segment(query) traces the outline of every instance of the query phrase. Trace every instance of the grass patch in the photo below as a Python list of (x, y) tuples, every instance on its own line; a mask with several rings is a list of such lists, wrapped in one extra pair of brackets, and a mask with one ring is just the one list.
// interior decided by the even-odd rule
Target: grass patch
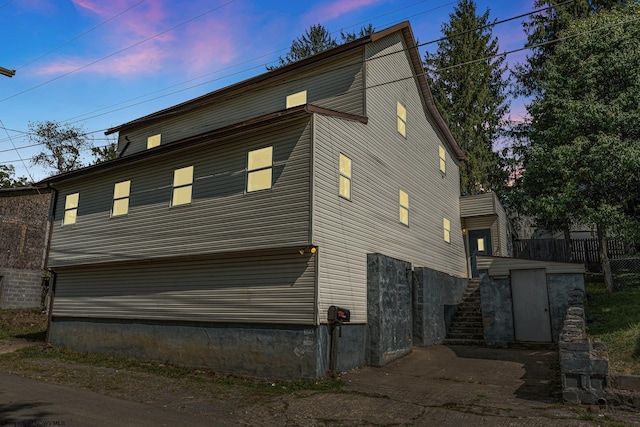
[(273, 394), (284, 394), (302, 391), (315, 391), (340, 390), (344, 382), (339, 378), (301, 379), (297, 380), (278, 380), (238, 376), (217, 373), (212, 371), (186, 367), (165, 363), (149, 361), (109, 354), (80, 352), (49, 346), (36, 345), (24, 348), (15, 352), (0, 356), (0, 367), (24, 366), (32, 366), (35, 370), (35, 364), (26, 365), (30, 361), (52, 360), (66, 362), (79, 365), (113, 369), (119, 371), (139, 372), (162, 377), (185, 380), (185, 379), (217, 386), (237, 387), (262, 393)]
[(15, 339), (26, 339), (32, 341), (44, 341), (47, 324), (47, 316), (41, 308), (32, 308), (28, 309), (0, 309), (0, 340)]
[(586, 285), (588, 298), (586, 302), (587, 320), (587, 332), (590, 337), (602, 340), (607, 346), (609, 354), (611, 372), (615, 374), (640, 375), (640, 287), (627, 287), (609, 294), (602, 283), (592, 282)]

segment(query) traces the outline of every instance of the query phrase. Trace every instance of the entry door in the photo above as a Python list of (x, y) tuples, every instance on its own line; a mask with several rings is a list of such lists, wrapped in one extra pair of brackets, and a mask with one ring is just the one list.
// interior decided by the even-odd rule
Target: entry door
[(510, 270), (511, 282), (515, 337), (515, 341), (527, 341), (548, 342), (552, 342), (547, 287), (545, 269), (525, 269), (521, 270)]
[(471, 262), (472, 277), (476, 278), (479, 277), (476, 261), (476, 255), (485, 255), (492, 256), (491, 229), (481, 229), (479, 230), (470, 230), (468, 234), (469, 238), (469, 243)]

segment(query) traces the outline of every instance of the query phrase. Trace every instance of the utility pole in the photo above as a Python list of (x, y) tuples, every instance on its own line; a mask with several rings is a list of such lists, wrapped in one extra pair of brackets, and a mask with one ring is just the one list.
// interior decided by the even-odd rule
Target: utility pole
[(1, 74), (8, 77), (12, 77), (14, 76), (16, 72), (15, 70), (11, 70), (3, 67), (0, 67), (0, 74)]

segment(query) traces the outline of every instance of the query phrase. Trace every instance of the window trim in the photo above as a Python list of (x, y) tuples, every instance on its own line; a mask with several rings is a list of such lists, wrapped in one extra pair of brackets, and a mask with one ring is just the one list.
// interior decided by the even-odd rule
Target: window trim
[[(245, 180), (245, 194), (266, 190), (269, 190), (273, 188), (273, 168), (274, 160), (273, 162), (274, 146), (272, 145), (253, 150), (247, 152), (247, 158)], [(257, 174), (266, 170), (270, 170), (270, 179), (268, 187), (253, 189), (249, 189), (250, 178), (253, 174)], [(263, 166), (257, 166), (251, 169), (250, 170), (250, 166), (251, 154), (267, 149), (270, 149), (270, 159), (269, 163)]]
[[(172, 190), (170, 203), (170, 207), (187, 206), (193, 204), (193, 191), (194, 171), (195, 169), (193, 165), (180, 168), (174, 170), (172, 186)], [(180, 190), (189, 187), (190, 189), (189, 201), (183, 203), (175, 204), (176, 196), (176, 190)], [(176, 185), (177, 173), (180, 171), (184, 171), (188, 169), (191, 169), (191, 174), (189, 182), (180, 183)]]
[(161, 134), (158, 134), (147, 137), (147, 149), (149, 149), (157, 147), (161, 145)]
[(445, 217), (443, 217), (443, 238), (445, 242), (450, 244), (451, 242), (451, 223), (449, 219)]
[(446, 175), (446, 150), (442, 144), (439, 144), (439, 168), (440, 172), (444, 175)]
[[(124, 216), (128, 215), (129, 211), (129, 204), (131, 184), (131, 180), (127, 180), (123, 181), (117, 182), (114, 185), (114, 190), (112, 204), (111, 214), (111, 218), (116, 217)], [(126, 207), (126, 212), (118, 214), (115, 213), (115, 206), (117, 201), (127, 200)], [(127, 183), (128, 185), (126, 196), (115, 197), (117, 196), (117, 189), (118, 185)]]
[(303, 90), (295, 93), (290, 94), (286, 96), (286, 109), (292, 108), (298, 106), (307, 104), (308, 95), (307, 90)]
[[(406, 139), (407, 129), (407, 110), (406, 105), (397, 100), (396, 116), (397, 114), (397, 132), (401, 135)], [(402, 131), (401, 128), (401, 123), (402, 125)]]
[[(70, 193), (65, 195), (65, 203), (64, 212), (62, 220), (62, 226), (68, 226), (73, 225), (77, 223), (77, 215), (79, 203), (79, 191), (74, 193)], [(73, 218), (73, 222), (67, 222), (67, 218), (71, 218)], [(75, 201), (69, 198), (71, 197), (75, 197)], [(71, 212), (73, 212), (73, 216), (71, 216)], [(68, 212), (70, 217), (67, 216)], [(71, 201), (72, 205), (69, 205)]]
[[(351, 201), (352, 199), (352, 159), (343, 153), (341, 152), (339, 155), (339, 178), (338, 193), (341, 198)], [(343, 178), (348, 184), (348, 196), (344, 195), (342, 191), (342, 186)], [(348, 172), (348, 175), (346, 171), (343, 172), (342, 163), (343, 165), (342, 158), (348, 160), (349, 169)]]
[[(409, 207), (410, 205), (409, 198), (409, 194), (401, 189), (399, 189), (399, 222), (405, 226), (409, 227), (410, 219), (410, 211)], [(406, 223), (401, 219), (403, 218), (402, 213), (406, 211)], [(403, 204), (403, 194), (406, 198), (406, 204)]]

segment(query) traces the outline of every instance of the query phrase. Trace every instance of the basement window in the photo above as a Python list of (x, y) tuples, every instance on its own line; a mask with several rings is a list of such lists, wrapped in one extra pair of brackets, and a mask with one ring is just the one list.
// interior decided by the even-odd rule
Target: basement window
[(446, 151), (442, 145), (439, 145), (439, 164), (440, 170), (444, 175), (446, 172)]
[(307, 92), (305, 89), (304, 91), (298, 92), (287, 96), (286, 99), (286, 107), (287, 109), (301, 105), (303, 105), (307, 103)]
[(127, 181), (119, 182), (114, 185), (113, 203), (112, 210), (112, 217), (115, 216), (125, 215), (128, 213), (130, 189), (131, 181), (129, 180)]
[(400, 134), (404, 137), (406, 137), (406, 125), (407, 119), (406, 114), (406, 110), (405, 106), (398, 101), (397, 104), (397, 129)]
[(161, 134), (157, 134), (147, 138), (147, 149), (153, 148), (159, 146), (161, 142)]
[(340, 174), (339, 183), (339, 195), (347, 200), (351, 200), (351, 190), (352, 168), (352, 162), (350, 158), (340, 153), (339, 164), (339, 170)]
[(272, 188), (273, 146), (269, 146), (264, 148), (248, 152), (247, 161), (247, 184), (246, 189), (247, 193)]
[(450, 243), (450, 220), (446, 218), (443, 218), (444, 239), (445, 242)]
[(192, 200), (192, 191), (194, 166), (188, 166), (174, 171), (173, 188), (172, 195), (171, 206), (190, 204)]
[(74, 193), (66, 195), (65, 200), (65, 209), (63, 221), (63, 225), (68, 225), (75, 224), (77, 219), (77, 213), (79, 201), (79, 193)]
[(409, 224), (409, 197), (407, 193), (402, 190), (399, 190), (399, 218), (401, 223), (408, 226)]

